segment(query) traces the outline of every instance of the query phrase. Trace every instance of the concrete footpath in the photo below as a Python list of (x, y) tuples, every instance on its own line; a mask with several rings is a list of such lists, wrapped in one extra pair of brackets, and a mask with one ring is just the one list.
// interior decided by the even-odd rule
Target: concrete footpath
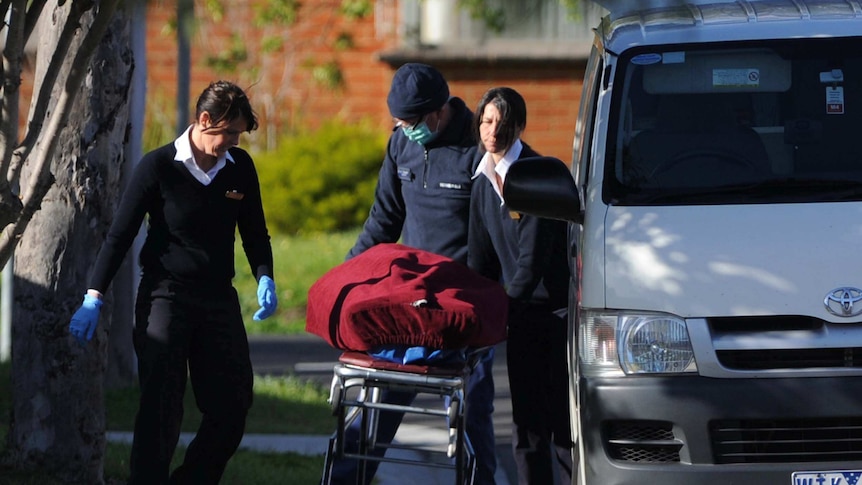
[[(246, 434), (239, 448), (263, 452), (280, 453), (293, 453), (309, 455), (325, 455), (328, 445), (329, 435), (312, 435)], [(375, 478), (375, 485), (403, 485), (407, 483), (414, 485), (454, 485), (454, 471), (442, 468), (386, 463), (381, 463)], [(438, 435), (442, 430), (426, 426), (404, 423), (399, 429), (396, 443), (418, 449), (444, 446)], [(391, 450), (388, 455), (402, 459), (419, 460), (425, 459), (421, 451), (403, 450)], [(128, 432), (107, 432), (107, 439), (112, 442), (120, 442), (131, 444), (132, 434)], [(495, 478), (497, 485), (510, 485), (505, 469), (499, 468)], [(180, 446), (187, 446), (193, 437), (193, 433), (182, 433), (179, 442)]]
[[(340, 351), (330, 347), (320, 338), (310, 335), (293, 336), (250, 336), (251, 359), (256, 374), (267, 375), (293, 374), (305, 379), (315, 380), (328, 388)], [(505, 363), (505, 348), (497, 347), (494, 368), (494, 375), (496, 391), (494, 420), (498, 467), (495, 477), (497, 485), (509, 485), (517, 482), (515, 469), (511, 453), (511, 409)], [(443, 426), (424, 418), (407, 415), (394, 439), (397, 444), (409, 446), (410, 450), (391, 450), (387, 456), (402, 454), (403, 458), (424, 459), (422, 449), (444, 449), (447, 439), (447, 431)], [(330, 435), (293, 435), (245, 434), (240, 447), (257, 451), (282, 453), (287, 452), (311, 455), (325, 455)], [(415, 485), (452, 485), (454, 481), (454, 471), (450, 469), (389, 463), (381, 463), (376, 476), (376, 485), (401, 485), (408, 483)], [(108, 441), (131, 443), (132, 434), (123, 432), (107, 432)], [(194, 436), (190, 433), (183, 433), (180, 438), (180, 445), (186, 446)]]

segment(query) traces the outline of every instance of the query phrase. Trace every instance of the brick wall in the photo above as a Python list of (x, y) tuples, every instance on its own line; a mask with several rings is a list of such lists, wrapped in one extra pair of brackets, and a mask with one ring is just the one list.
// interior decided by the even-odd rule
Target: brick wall
[(574, 128), (578, 109), (585, 63), (566, 64), (558, 66), (536, 65), (532, 63), (521, 63), (507, 66), (488, 63), (474, 63), (446, 63), (437, 65), (449, 80), (451, 93), (462, 97), (474, 111), (479, 100), (490, 87), (507, 86), (516, 90), (524, 97), (527, 107), (527, 126), (522, 139), (541, 154), (557, 157), (568, 163), (571, 159)]
[[(191, 45), (191, 71), (190, 104), (211, 80), (222, 79), (234, 81), (246, 88), (264, 125), (272, 124), (280, 133), (294, 126), (316, 127), (323, 120), (338, 116), (353, 119), (367, 116), (381, 124), (384, 118), (385, 97), (390, 71), (386, 64), (375, 60), (374, 54), (384, 46), (387, 39), (376, 32), (374, 16), (350, 22), (337, 13), (341, 0), (313, 0), (302, 3), (297, 21), (289, 28), (272, 25), (263, 28), (254, 26), (255, 2), (246, 0), (223, 2), (225, 9), (224, 21), (219, 22), (208, 15), (201, 2), (196, 2), (196, 15), (198, 19)], [(160, 104), (174, 98), (176, 91), (177, 44), (175, 31), (165, 27), (174, 23), (176, 9), (174, 1), (150, 3), (147, 23), (147, 41), (148, 95), (155, 97)], [(248, 60), (243, 63), (241, 71), (218, 70), (207, 65), (207, 57), (228, 51), (234, 41), (232, 36), (239, 36), (248, 51)], [(340, 67), (344, 80), (342, 86), (334, 89), (314, 80), (315, 68), (334, 62)], [(266, 54), (260, 46), (263, 36), (277, 36), (283, 43), (282, 49)], [(340, 50), (334, 47), (336, 39), (343, 31), (351, 34), (354, 44), (351, 49)]]
[[(197, 25), (192, 38), (190, 104), (211, 80), (230, 79), (246, 87), (263, 126), (255, 136), (273, 136), (298, 127), (317, 127), (322, 121), (338, 116), (350, 123), (366, 118), (385, 131), (392, 126), (385, 100), (394, 67), (378, 59), (377, 53), (398, 46), (398, 0), (376, 0), (373, 16), (357, 20), (347, 20), (337, 12), (342, 0), (309, 0), (302, 2), (296, 23), (289, 27), (258, 27), (253, 23), (257, 3), (253, 0), (235, 0), (224, 3), (225, 18), (220, 21), (209, 16), (200, 0), (195, 2)], [(449, 80), (451, 91), (474, 109), (482, 94), (490, 87), (506, 85), (518, 90), (528, 103), (528, 125), (523, 139), (541, 153), (570, 161), (572, 137), (585, 64), (572, 62), (506, 64), (487, 61), (447, 61), (434, 63)], [(149, 2), (147, 20), (148, 118), (176, 123), (175, 107), (177, 47), (175, 30), (167, 27), (175, 23), (176, 7), (174, 0)], [(247, 49), (249, 57), (239, 72), (220, 71), (206, 65), (207, 57), (226, 51), (231, 47), (232, 36), (238, 36)], [(332, 89), (314, 80), (315, 67), (335, 62), (343, 75), (342, 87)], [(285, 42), (281, 50), (267, 54), (261, 47), (261, 38), (274, 34)], [(334, 48), (335, 40), (345, 31), (353, 38), (353, 47), (345, 50)]]

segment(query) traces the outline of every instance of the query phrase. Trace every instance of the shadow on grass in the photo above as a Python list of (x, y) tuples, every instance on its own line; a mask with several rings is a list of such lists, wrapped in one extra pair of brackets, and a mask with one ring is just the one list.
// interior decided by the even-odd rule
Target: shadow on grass
[[(300, 379), (293, 376), (256, 376), (254, 386), (254, 402), (247, 418), (246, 433), (301, 434), (329, 435), (335, 428), (335, 420), (327, 403), (328, 391), (313, 381)], [(138, 403), (138, 391), (136, 387), (106, 391), (106, 428), (112, 431), (132, 431)], [(182, 428), (183, 432), (195, 432), (199, 425), (201, 416), (195, 404), (194, 397), (189, 385), (184, 399), (185, 413)]]
[[(335, 420), (326, 401), (328, 393), (319, 384), (289, 376), (285, 377), (255, 376), (254, 401), (247, 420), (246, 433), (302, 434), (329, 435), (334, 430)], [(300, 485), (311, 485), (319, 483), (324, 461), (324, 455), (308, 456), (291, 453), (259, 452), (239, 450), (230, 461), (220, 485), (263, 485), (289, 483)], [(106, 391), (106, 429), (113, 431), (132, 431), (138, 401), (138, 391), (136, 387)], [(128, 479), (130, 445), (119, 443), (108, 443), (106, 450), (104, 470), (107, 485), (120, 485)], [(0, 457), (4, 453), (12, 402), (9, 363), (0, 364)], [(65, 485), (42, 473), (16, 471), (0, 466), (0, 485)], [(194, 432), (202, 419), (189, 386), (185, 398), (185, 415), (182, 431)], [(185, 452), (185, 447), (178, 447), (173, 460), (172, 469), (180, 464)]]
[[(288, 483), (298, 485), (316, 485), (320, 483), (325, 456), (305, 456), (292, 453), (263, 453), (244, 450), (239, 450), (227, 465), (220, 485), (268, 485)], [(125, 484), (129, 477), (128, 462), (130, 446), (121, 444), (109, 443), (106, 450), (104, 476), (106, 485), (118, 485)], [(0, 485), (66, 485), (40, 472), (23, 472), (11, 470), (0, 467)], [(172, 464), (172, 469), (181, 463), (186, 448), (178, 448)]]
[[(324, 455), (308, 456), (291, 453), (256, 452), (245, 450), (238, 450), (228, 464), (219, 485), (268, 485), (289, 483), (299, 485), (316, 485), (320, 483), (324, 460)], [(107, 484), (124, 484), (129, 477), (128, 464), (130, 446), (112, 443), (107, 446), (105, 465), (105, 479)], [(181, 463), (186, 449), (179, 446), (173, 460), (171, 468), (176, 468)], [(35, 484), (56, 485), (51, 482), (7, 482), (11, 485), (24, 485)], [(0, 484), (4, 484), (2, 470), (0, 470)]]

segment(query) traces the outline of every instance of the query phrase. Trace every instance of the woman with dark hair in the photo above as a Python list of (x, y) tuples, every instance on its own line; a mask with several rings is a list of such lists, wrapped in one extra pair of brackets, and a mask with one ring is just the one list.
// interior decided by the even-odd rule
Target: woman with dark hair
[[(97, 258), (83, 303), (70, 320), (70, 333), (84, 344), (91, 339), (97, 326), (103, 296), (147, 216), (147, 235), (139, 256), (142, 275), (137, 295), (134, 340), (141, 391), (130, 461), (131, 473), (130, 484), (217, 484), (228, 461), (240, 444), (252, 398), (253, 379), (247, 337), (237, 293), (233, 286), (235, 234), (238, 230), (251, 271), (259, 283), (257, 294), (260, 307), (253, 320), (264, 320), (275, 311), (277, 303), (273, 274), (273, 256), (262, 206), (258, 177), (250, 155), (237, 147), (241, 133), (257, 129), (257, 118), (244, 91), (233, 83), (221, 81), (210, 84), (198, 98), (194, 123), (174, 141), (144, 155), (125, 190), (111, 226)], [(187, 378), (191, 383), (202, 420), (196, 436), (189, 445), (183, 462), (171, 475), (169, 467), (179, 438)]]
[(475, 182), (472, 189), (468, 238), (468, 265), (478, 273), (501, 282), (509, 297), (507, 361), (512, 402), (513, 426), (513, 450), (521, 484), (570, 483), (572, 441), (569, 419), (566, 343), (566, 320), (561, 315), (567, 307), (569, 272), (565, 249), (566, 223), (508, 211), (503, 199), (504, 181), (509, 167), (518, 160), (539, 155), (520, 139), (526, 127), (527, 114), (525, 101), (517, 91), (507, 87), (496, 87), (486, 92), (477, 106), (474, 128), (483, 155), (474, 175)]

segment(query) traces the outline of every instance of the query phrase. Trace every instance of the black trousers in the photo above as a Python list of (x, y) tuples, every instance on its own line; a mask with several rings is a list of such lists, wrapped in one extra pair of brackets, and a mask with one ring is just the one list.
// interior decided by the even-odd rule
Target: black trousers
[[(136, 327), (133, 335), (138, 364), (140, 391), (140, 402), (135, 425), (130, 463), (131, 473), (130, 484), (217, 484), (227, 463), (238, 447), (244, 433), (246, 417), (252, 402), (253, 377), (246, 334), (236, 290), (228, 283), (217, 287), (181, 284), (171, 280), (144, 276), (139, 288), (136, 306)], [(171, 475), (169, 467), (178, 442), (184, 411), (183, 402), (186, 384), (190, 379), (197, 407), (202, 412), (202, 421), (195, 437), (187, 449), (183, 463)]]
[(545, 307), (529, 307), (510, 317), (507, 344), (507, 365), (512, 402), (513, 424), (513, 450), (520, 484), (547, 485), (558, 483), (569, 483), (572, 471), (571, 452), (573, 444), (570, 425), (567, 367), (567, 321)]

